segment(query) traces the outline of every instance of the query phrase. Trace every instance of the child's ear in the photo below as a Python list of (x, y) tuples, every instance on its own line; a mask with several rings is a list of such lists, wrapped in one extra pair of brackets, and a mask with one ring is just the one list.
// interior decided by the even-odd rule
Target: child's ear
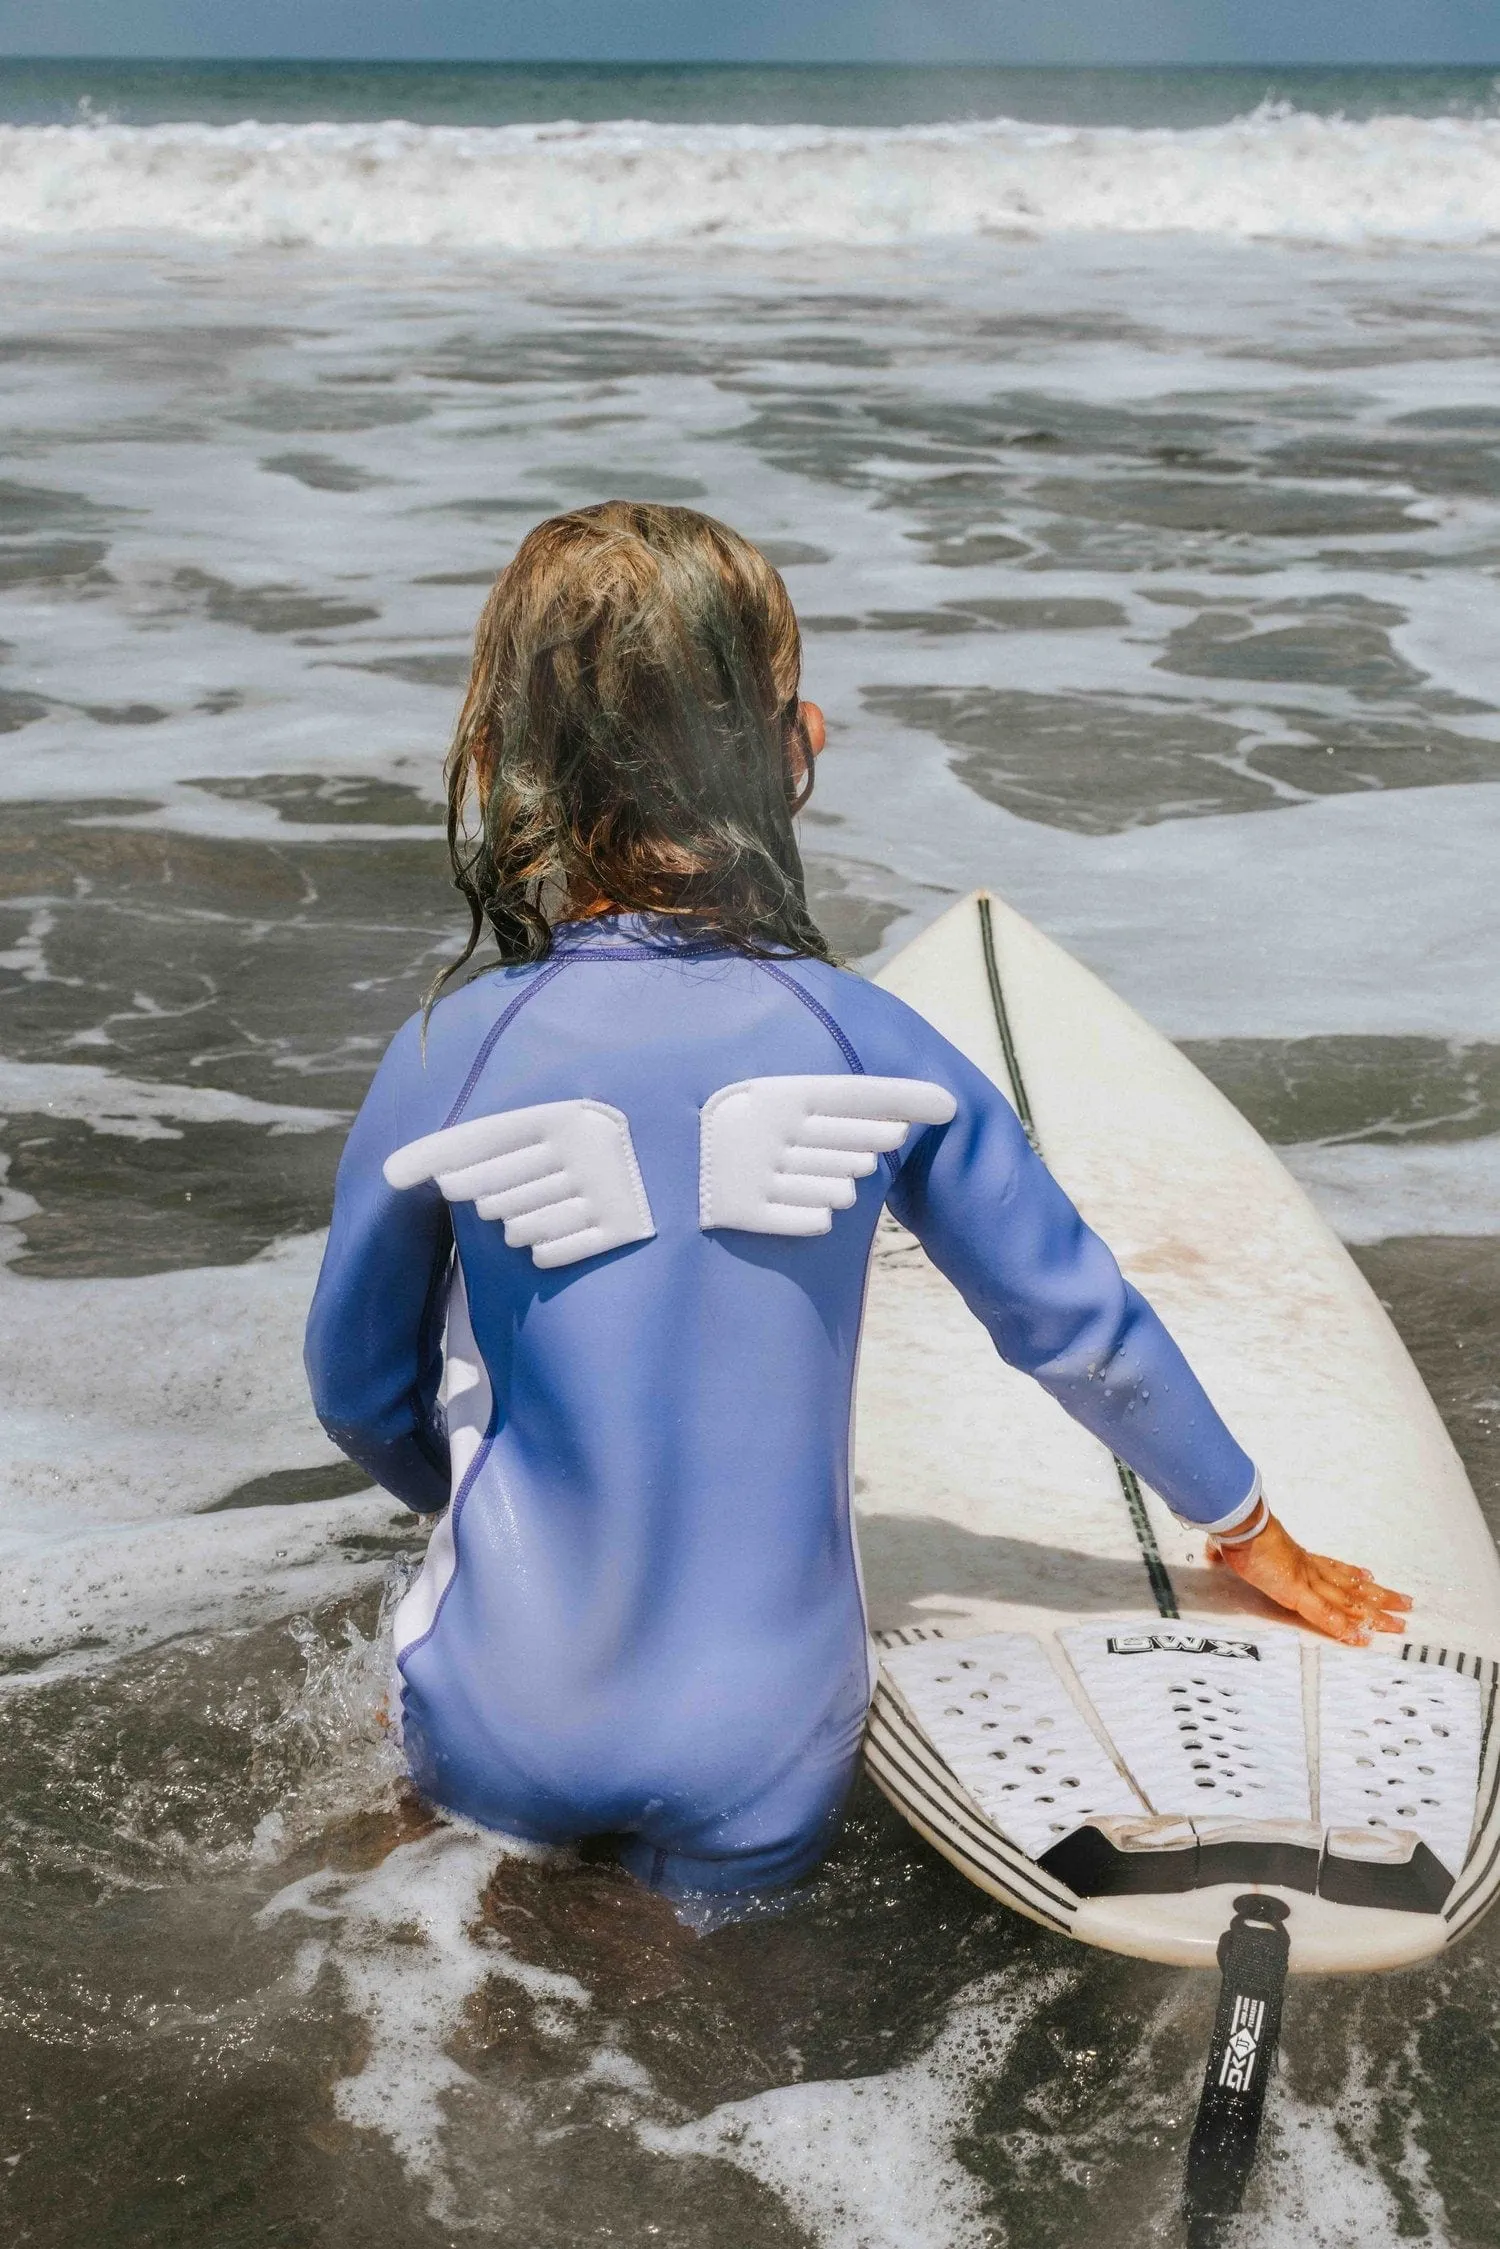
[(799, 722), (808, 757), (815, 758), (821, 754), (826, 744), (826, 725), (823, 712), (817, 704), (809, 701), (801, 701), (798, 706)]

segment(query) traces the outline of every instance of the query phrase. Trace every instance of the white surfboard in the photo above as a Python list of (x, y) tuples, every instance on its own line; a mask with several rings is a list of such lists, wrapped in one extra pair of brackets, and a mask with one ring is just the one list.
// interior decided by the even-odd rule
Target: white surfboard
[(1237, 1894), (1263, 1888), (1286, 1901), (1293, 1971), (1391, 1967), (1435, 1953), (1475, 1923), (1500, 1886), (1500, 1729), (1494, 1725), (1500, 1636), (1500, 1563), (1459, 1460), (1413, 1364), (1359, 1271), (1264, 1142), (1189, 1062), (1084, 968), (998, 899), (978, 893), (947, 913), (890, 962), (880, 981), (927, 1017), (1007, 1094), (1053, 1172), (1172, 1328), (1238, 1437), (1261, 1465), (1272, 1507), (1312, 1549), (1360, 1562), (1415, 1600), (1407, 1635), (1348, 1651), (1291, 1621), (1204, 1557), (1204, 1544), (1030, 1381), (1000, 1363), (986, 1334), (908, 1234), (883, 1221), (872, 1272), (859, 1387), (855, 1486), (871, 1625), (883, 1653), (866, 1746), (871, 1775), (914, 1826), (972, 1880), (1017, 1909), (1084, 1942), (1164, 1962), (1209, 1966)]

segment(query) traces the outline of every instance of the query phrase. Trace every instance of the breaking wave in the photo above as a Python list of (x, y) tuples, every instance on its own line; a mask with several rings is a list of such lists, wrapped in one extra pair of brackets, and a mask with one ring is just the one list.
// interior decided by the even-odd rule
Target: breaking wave
[(1228, 124), (1190, 130), (1050, 127), (1007, 120), (899, 129), (552, 123), (485, 128), (355, 124), (0, 127), (0, 233), (91, 234), (165, 231), (230, 241), (349, 248), (381, 244), (546, 253), (701, 242), (886, 244), (939, 236), (1169, 232), (1336, 243), (1395, 241), (1473, 247), (1500, 239), (1500, 120), (1389, 116), (1357, 122), (1269, 106)]

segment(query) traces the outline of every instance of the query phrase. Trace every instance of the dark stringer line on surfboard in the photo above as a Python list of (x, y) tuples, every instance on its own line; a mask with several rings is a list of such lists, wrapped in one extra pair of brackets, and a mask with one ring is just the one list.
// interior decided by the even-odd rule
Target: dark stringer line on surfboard
[(1021, 1068), (999, 970), (994, 938), (991, 904), (988, 897), (981, 896), (978, 905), (982, 948), (987, 982), (998, 1033), (1018, 1115), (1033, 1151), (1040, 1157), (1042, 1150)]
[(1114, 1456), (1116, 1470), (1158, 1612), (1164, 1619), (1177, 1619), (1181, 1615), (1170, 1574), (1162, 1556), (1151, 1525), (1140, 1483), (1134, 1472), (1125, 1462)]
[[(978, 901), (980, 936), (988, 990), (1016, 1111), (1034, 1153), (1044, 1156), (1022, 1070), (998, 964), (990, 899), (982, 895)], [(1127, 1464), (1114, 1455), (1119, 1483), (1159, 1615), (1175, 1620), (1181, 1615), (1171, 1577), (1158, 1545), (1137, 1476)]]

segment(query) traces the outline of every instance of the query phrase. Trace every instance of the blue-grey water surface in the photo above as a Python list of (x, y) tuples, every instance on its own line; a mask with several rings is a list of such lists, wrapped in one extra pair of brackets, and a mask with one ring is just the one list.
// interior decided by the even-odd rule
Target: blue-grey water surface
[(491, 63), (220, 61), (0, 57), (0, 121), (68, 124), (83, 114), (136, 125), (183, 121), (364, 121), (398, 117), (422, 124), (497, 125), (564, 118), (598, 121), (626, 117), (668, 122), (893, 126), (996, 117), (1086, 125), (1189, 127), (1224, 122), (1270, 101), (1326, 117), (1494, 115), (1500, 66), (1293, 66), (1060, 68), (988, 66)]

